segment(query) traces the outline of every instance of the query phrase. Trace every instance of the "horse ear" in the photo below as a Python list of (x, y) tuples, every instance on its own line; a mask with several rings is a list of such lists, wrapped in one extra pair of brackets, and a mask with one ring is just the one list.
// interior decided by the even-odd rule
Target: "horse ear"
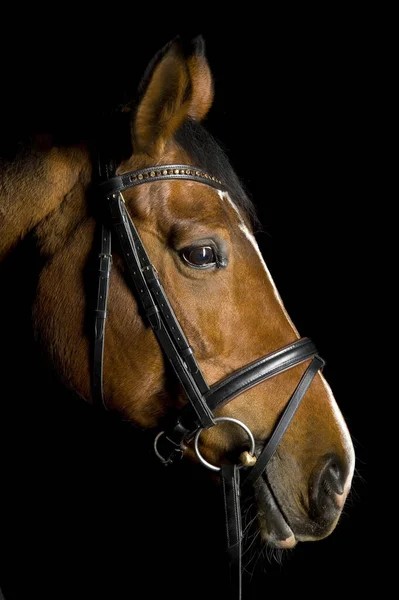
[(213, 77), (206, 58), (205, 51), (205, 43), (201, 35), (192, 41), (194, 51), (188, 60), (188, 64), (192, 85), (192, 97), (188, 116), (195, 120), (200, 121), (206, 116), (213, 102), (214, 94)]
[(203, 119), (211, 106), (213, 99), (213, 82), (211, 73), (205, 56), (203, 40), (200, 36), (185, 46), (178, 40), (172, 41), (156, 55), (149, 65), (139, 90), (140, 99), (134, 113), (132, 126), (133, 146), (135, 152), (146, 152), (152, 154), (161, 154), (166, 144), (173, 136), (185, 119), (189, 118), (199, 121)]

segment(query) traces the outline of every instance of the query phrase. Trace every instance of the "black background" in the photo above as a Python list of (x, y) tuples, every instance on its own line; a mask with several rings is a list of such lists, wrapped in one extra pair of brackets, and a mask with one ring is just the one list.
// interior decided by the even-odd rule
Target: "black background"
[[(352, 492), (339, 525), (330, 537), (315, 544), (301, 544), (279, 564), (271, 562), (256, 570), (244, 597), (260, 598), (290, 591), (318, 596), (326, 590), (337, 596), (344, 591), (366, 592), (371, 580), (381, 576), (376, 559), (370, 559), (370, 507), (368, 501), (368, 433), (366, 417), (371, 399), (363, 382), (366, 376), (364, 361), (366, 338), (361, 307), (365, 307), (367, 244), (364, 201), (366, 196), (368, 131), (365, 122), (370, 109), (369, 82), (369, 46), (357, 31), (342, 20), (325, 21), (317, 27), (303, 19), (297, 27), (269, 26), (267, 32), (244, 27), (234, 34), (227, 28), (192, 31), (204, 34), (209, 62), (215, 78), (216, 100), (207, 121), (207, 128), (221, 141), (256, 206), (264, 229), (256, 236), (286, 307), (301, 334), (313, 338), (327, 363), (325, 372), (353, 436), (357, 455), (357, 469)], [(15, 536), (6, 531), (1, 577), (5, 598), (98, 598), (156, 598), (162, 585), (154, 580), (165, 578), (165, 589), (173, 583), (176, 597), (195, 597), (200, 589), (212, 599), (217, 592), (215, 561), (220, 559), (216, 547), (220, 540), (203, 515), (196, 519), (189, 505), (209, 508), (208, 496), (192, 483), (194, 497), (175, 478), (159, 473), (158, 495), (151, 505), (165, 521), (178, 519), (170, 546), (149, 527), (147, 546), (135, 545), (143, 534), (148, 514), (131, 512), (125, 503), (141, 491), (149, 493), (139, 475), (140, 469), (123, 454), (131, 442), (118, 424), (93, 420), (90, 410), (74, 405), (69, 415), (64, 414), (66, 399), (59, 400), (63, 409), (39, 410), (40, 419), (53, 422), (35, 454), (43, 460), (39, 470), (31, 457), (19, 462), (20, 474), (5, 477), (6, 486), (18, 479), (34, 480), (35, 495), (40, 498), (42, 486), (52, 489), (54, 502), (33, 501), (30, 488), (26, 505), (20, 498), (22, 519)], [(105, 94), (122, 79), (134, 88), (143, 69), (155, 51), (177, 33), (189, 34), (183, 30), (146, 31), (144, 35), (127, 38), (128, 23), (119, 22), (120, 34), (107, 36), (101, 28), (85, 46), (85, 30), (69, 30), (61, 39), (47, 35), (35, 41), (35, 51), (29, 58), (23, 85), (20, 77), (8, 101), (8, 108), (15, 101), (35, 115), (37, 93), (31, 83), (48, 76), (68, 80), (68, 89), (76, 84), (76, 95), (84, 94), (84, 65), (91, 65), (88, 81), (100, 81)], [(144, 569), (136, 553), (150, 557), (145, 578), (135, 575), (136, 562)], [(100, 560), (91, 545), (108, 539), (106, 560)], [(109, 522), (109, 504), (118, 529), (127, 529), (117, 538)], [(55, 531), (50, 535), (39, 519), (53, 517)], [(118, 493), (121, 497), (121, 515), (115, 515)], [(47, 67), (56, 56), (57, 74)], [(113, 449), (104, 445), (102, 434), (112, 441)], [(197, 572), (193, 564), (199, 554), (202, 559)], [(49, 557), (51, 544), (60, 558)], [(53, 423), (56, 417), (65, 420), (62, 427)], [(216, 516), (208, 518), (213, 527), (218, 527)], [(48, 552), (37, 550), (44, 543)], [(173, 581), (183, 569), (181, 580)], [(49, 472), (56, 480), (48, 483)], [(183, 591), (190, 581), (189, 593)], [(85, 467), (90, 469), (89, 483)]]

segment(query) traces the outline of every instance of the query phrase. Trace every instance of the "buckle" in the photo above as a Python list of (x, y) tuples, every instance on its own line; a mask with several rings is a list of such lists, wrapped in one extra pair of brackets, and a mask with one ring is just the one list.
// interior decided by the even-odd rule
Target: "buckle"
[(158, 449), (158, 444), (159, 440), (165, 433), (165, 431), (160, 431), (162, 432), (158, 433), (154, 441), (154, 451), (156, 455), (163, 464), (167, 466), (175, 462), (177, 458), (181, 459), (187, 446), (183, 445), (178, 445), (173, 442), (169, 437), (165, 436), (164, 439), (173, 446), (170, 452), (168, 457), (166, 458), (162, 456)]

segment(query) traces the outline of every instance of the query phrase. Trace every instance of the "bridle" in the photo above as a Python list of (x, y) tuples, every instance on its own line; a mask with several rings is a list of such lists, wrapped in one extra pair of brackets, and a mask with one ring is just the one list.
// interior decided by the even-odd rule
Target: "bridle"
[[(124, 191), (143, 184), (158, 181), (189, 180), (226, 192), (226, 188), (220, 180), (193, 166), (172, 164), (151, 167), (117, 176), (102, 167), (103, 182), (99, 186), (100, 193), (104, 196), (109, 212), (109, 218), (102, 223), (98, 278), (97, 303), (95, 313), (95, 330), (93, 350), (92, 389), (94, 402), (104, 404), (103, 391), (103, 368), (104, 340), (110, 272), (112, 263), (111, 246), (111, 229), (115, 232), (132, 282), (135, 295), (143, 317), (151, 327), (188, 401), (173, 425), (165, 431), (159, 432), (154, 441), (154, 450), (159, 459), (166, 465), (170, 464), (183, 454), (187, 444), (194, 439), (195, 454), (205, 466), (220, 473), (226, 513), (227, 539), (232, 597), (241, 599), (241, 542), (242, 538), (240, 504), (240, 492), (241, 488), (255, 483), (265, 470), (315, 375), (324, 365), (324, 361), (319, 357), (315, 346), (309, 338), (302, 338), (248, 364), (211, 386), (207, 384), (191, 347), (182, 329), (159, 279), (157, 272), (144, 247), (137, 230), (126, 208), (123, 196)], [(311, 361), (288, 402), (272, 434), (259, 454), (255, 457), (255, 441), (251, 432), (245, 424), (236, 419), (214, 416), (214, 411), (245, 391), (266, 380), (311, 359)], [(226, 420), (242, 428), (247, 434), (250, 444), (249, 452), (242, 453), (240, 464), (216, 466), (209, 463), (202, 457), (198, 445), (201, 432)], [(241, 470), (245, 473), (241, 480)]]

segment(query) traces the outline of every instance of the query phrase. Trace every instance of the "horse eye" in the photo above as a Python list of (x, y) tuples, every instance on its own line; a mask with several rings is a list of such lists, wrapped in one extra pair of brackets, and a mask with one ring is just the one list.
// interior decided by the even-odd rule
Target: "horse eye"
[(189, 247), (185, 248), (181, 251), (181, 255), (184, 261), (191, 266), (195, 268), (210, 268), (216, 264), (217, 260), (214, 248), (210, 246), (200, 246), (198, 247)]

